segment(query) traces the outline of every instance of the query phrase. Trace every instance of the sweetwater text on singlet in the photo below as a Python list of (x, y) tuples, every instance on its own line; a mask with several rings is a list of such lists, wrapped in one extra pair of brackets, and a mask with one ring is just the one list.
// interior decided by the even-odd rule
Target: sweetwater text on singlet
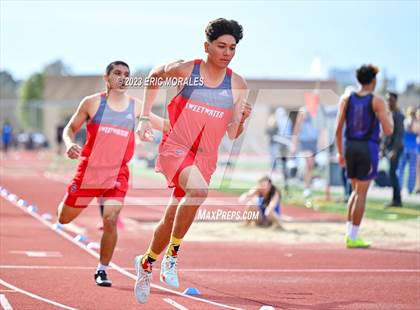
[(203, 114), (203, 113), (208, 115), (209, 116), (215, 118), (223, 118), (224, 113), (223, 111), (219, 111), (207, 108), (208, 107), (201, 106), (196, 104), (188, 103), (187, 106), (188, 109), (193, 111), (194, 112)]
[(107, 134), (114, 134), (119, 136), (126, 137), (129, 135), (129, 131), (118, 128), (109, 127), (103, 126), (101, 126), (99, 130), (104, 133)]

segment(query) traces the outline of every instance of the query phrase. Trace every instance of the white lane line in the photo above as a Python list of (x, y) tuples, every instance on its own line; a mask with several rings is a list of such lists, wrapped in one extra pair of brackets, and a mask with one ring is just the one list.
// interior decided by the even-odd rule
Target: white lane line
[[(9, 202), (13, 205), (21, 210), (25, 213), (31, 216), (39, 221), (61, 236), (69, 241), (87, 252), (99, 260), (99, 253), (91, 249), (86, 247), (85, 245), (74, 240), (73, 237), (64, 231), (60, 230), (54, 230), (50, 222), (47, 221), (38, 214), (33, 212), (29, 212), (27, 209), (22, 206), (19, 206), (16, 202), (8, 200), (2, 196), (2, 198)], [(245, 310), (242, 308), (235, 307), (201, 298), (183, 294), (183, 293), (174, 290), (168, 289), (159, 285), (151, 284), (151, 287), (170, 293), (186, 298), (204, 303), (209, 304), (223, 308), (235, 310)], [(129, 272), (123, 268), (111, 262), (109, 265), (111, 267), (122, 274), (136, 281), (137, 276)]]
[(0, 280), (0, 284), (16, 291), (23, 294), (35, 299), (45, 302), (64, 309), (73, 310), (77, 310), (76, 308), (70, 307), (54, 301), (47, 299), (35, 294), (29, 292), (14, 286), (8, 283), (1, 279)]
[[(187, 272), (218, 273), (228, 272), (231, 273), (420, 273), (420, 269), (368, 269), (321, 269), (258, 269), (201, 269), (199, 268), (195, 269), (189, 268), (184, 269), (178, 269), (179, 272)], [(62, 270), (60, 269), (73, 270), (94, 270), (94, 267), (90, 266), (50, 266), (46, 265), (40, 266), (33, 265), (29, 266), (25, 265), (0, 265), (0, 269), (34, 269), (32, 270), (41, 269), (55, 269)], [(136, 268), (128, 267), (120, 267), (129, 271), (134, 271)], [(154, 268), (154, 270), (161, 270), (158, 268)]]
[(163, 302), (164, 301), (169, 304), (180, 310), (189, 310), (188, 308), (180, 304), (169, 298), (163, 298)]
[(0, 265), (0, 269), (31, 269), (35, 270), (40, 269), (38, 270), (43, 270), (47, 269), (48, 270), (52, 270), (56, 269), (59, 270), (63, 269), (74, 270), (95, 270), (95, 267), (91, 266), (90, 267), (86, 266), (50, 266), (46, 265), (42, 266), (33, 265), (27, 266), (29, 265)]
[(29, 257), (37, 258), (54, 257), (62, 257), (62, 255), (60, 252), (48, 251), (9, 251), (9, 253), (14, 254), (23, 254)]
[(180, 272), (232, 272), (232, 273), (236, 272), (240, 273), (244, 272), (259, 273), (389, 273), (411, 273), (415, 272), (420, 273), (420, 269), (343, 269), (337, 268), (339, 269), (179, 269)]
[(13, 310), (12, 306), (11, 305), (4, 294), (0, 294), (0, 304), (4, 310)]

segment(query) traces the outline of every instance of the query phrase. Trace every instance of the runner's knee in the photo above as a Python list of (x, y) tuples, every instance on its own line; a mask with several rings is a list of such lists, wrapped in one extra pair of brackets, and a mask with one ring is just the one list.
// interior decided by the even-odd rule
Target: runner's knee
[(103, 227), (104, 231), (112, 231), (116, 229), (117, 220), (118, 216), (118, 212), (112, 212), (112, 213), (104, 215), (103, 218)]
[(191, 189), (187, 190), (188, 197), (194, 205), (200, 205), (204, 202), (207, 197), (208, 193), (208, 189), (204, 188), (194, 188), (196, 189)]

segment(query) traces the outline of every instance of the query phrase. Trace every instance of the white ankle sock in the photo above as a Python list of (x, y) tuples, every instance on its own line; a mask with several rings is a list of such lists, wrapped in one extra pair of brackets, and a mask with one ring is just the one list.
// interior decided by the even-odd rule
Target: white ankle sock
[(347, 221), (346, 224), (346, 236), (349, 237), (351, 235), (352, 223), (351, 221)]
[(359, 228), (359, 226), (353, 225), (352, 226), (351, 232), (349, 237), (351, 238), (349, 239), (356, 240), (357, 238)]
[(98, 263), (97, 268), (97, 270), (95, 271), (97, 271), (101, 270), (106, 271), (108, 266), (107, 265), (103, 265), (100, 263)]

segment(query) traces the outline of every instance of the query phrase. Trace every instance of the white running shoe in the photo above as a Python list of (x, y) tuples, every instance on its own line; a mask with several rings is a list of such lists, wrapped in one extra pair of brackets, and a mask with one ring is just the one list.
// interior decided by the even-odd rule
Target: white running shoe
[(135, 283), (134, 290), (135, 295), (138, 302), (142, 304), (147, 303), (150, 293), (150, 283), (152, 275), (152, 268), (151, 264), (146, 261), (144, 266), (141, 265), (142, 255), (135, 257), (135, 266), (137, 273), (137, 279)]
[(165, 283), (170, 286), (172, 286), (178, 288), (179, 286), (179, 282), (177, 272), (177, 258), (178, 257), (174, 256), (165, 255), (163, 259), (162, 260), (161, 266), (160, 277), (161, 282)]

